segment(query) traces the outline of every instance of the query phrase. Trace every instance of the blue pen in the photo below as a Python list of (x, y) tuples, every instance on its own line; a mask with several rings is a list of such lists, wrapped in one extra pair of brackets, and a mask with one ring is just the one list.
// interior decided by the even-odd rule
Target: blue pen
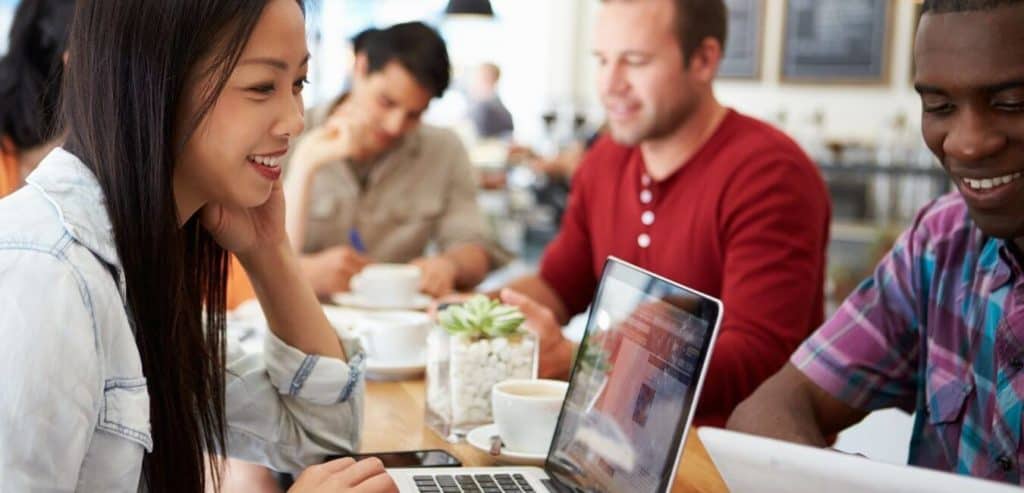
[(358, 253), (362, 254), (366, 254), (366, 249), (364, 244), (358, 231), (354, 226), (349, 231), (349, 238), (350, 244)]

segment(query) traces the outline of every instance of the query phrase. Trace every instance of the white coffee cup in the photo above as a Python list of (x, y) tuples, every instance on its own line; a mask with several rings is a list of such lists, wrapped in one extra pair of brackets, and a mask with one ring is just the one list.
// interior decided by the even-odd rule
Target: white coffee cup
[(431, 318), (425, 313), (409, 311), (378, 312), (364, 315), (353, 321), (351, 327), (369, 357), (378, 361), (409, 364), (424, 360), (427, 337), (432, 326)]
[(352, 292), (362, 297), (369, 303), (382, 306), (401, 307), (410, 305), (415, 299), (420, 290), (421, 270), (416, 266), (404, 264), (389, 264), (384, 263), (368, 265), (359, 273), (352, 277), (350, 284)]
[(569, 384), (563, 381), (539, 379), (535, 380), (520, 380), (514, 379), (504, 381), (494, 385), (492, 389), (492, 411), (495, 423), (505, 448), (512, 452), (539, 455), (546, 454), (550, 447), (560, 412)]

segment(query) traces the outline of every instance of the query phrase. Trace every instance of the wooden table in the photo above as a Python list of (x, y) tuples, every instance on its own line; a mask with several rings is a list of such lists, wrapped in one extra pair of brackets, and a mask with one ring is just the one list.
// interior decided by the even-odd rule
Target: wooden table
[[(424, 422), (425, 400), (425, 386), (422, 380), (393, 382), (367, 381), (367, 390), (362, 449), (362, 453), (440, 448), (452, 453), (466, 466), (487, 466), (495, 464), (494, 459), (466, 443), (452, 444), (444, 440), (426, 426)], [(720, 493), (728, 491), (696, 434), (691, 429), (675, 483), (672, 492)]]

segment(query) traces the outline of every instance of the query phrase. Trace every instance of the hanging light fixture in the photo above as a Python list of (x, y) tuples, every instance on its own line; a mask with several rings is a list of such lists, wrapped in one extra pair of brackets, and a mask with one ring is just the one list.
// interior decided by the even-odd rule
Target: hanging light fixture
[(451, 15), (477, 15), (489, 17), (493, 17), (494, 13), (489, 0), (449, 0), (444, 14)]

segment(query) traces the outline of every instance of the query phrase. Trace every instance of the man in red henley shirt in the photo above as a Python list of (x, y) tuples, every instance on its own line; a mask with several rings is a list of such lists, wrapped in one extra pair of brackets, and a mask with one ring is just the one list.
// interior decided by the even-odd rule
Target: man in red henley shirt
[(785, 363), (801, 341), (823, 322), (824, 267), (830, 216), (829, 197), (818, 170), (792, 140), (772, 127), (719, 105), (711, 87), (723, 53), (727, 15), (722, 0), (609, 0), (601, 3), (593, 43), (598, 66), (598, 89), (607, 114), (609, 133), (597, 141), (573, 178), (570, 198), (560, 231), (543, 255), (539, 274), (518, 279), (502, 292), (502, 299), (523, 309), (541, 342), (541, 375), (565, 378), (571, 365), (575, 345), (562, 335), (561, 328), (571, 316), (583, 312), (591, 302), (607, 255), (617, 257), (724, 300), (724, 320), (694, 423), (723, 426), (734, 407)]

